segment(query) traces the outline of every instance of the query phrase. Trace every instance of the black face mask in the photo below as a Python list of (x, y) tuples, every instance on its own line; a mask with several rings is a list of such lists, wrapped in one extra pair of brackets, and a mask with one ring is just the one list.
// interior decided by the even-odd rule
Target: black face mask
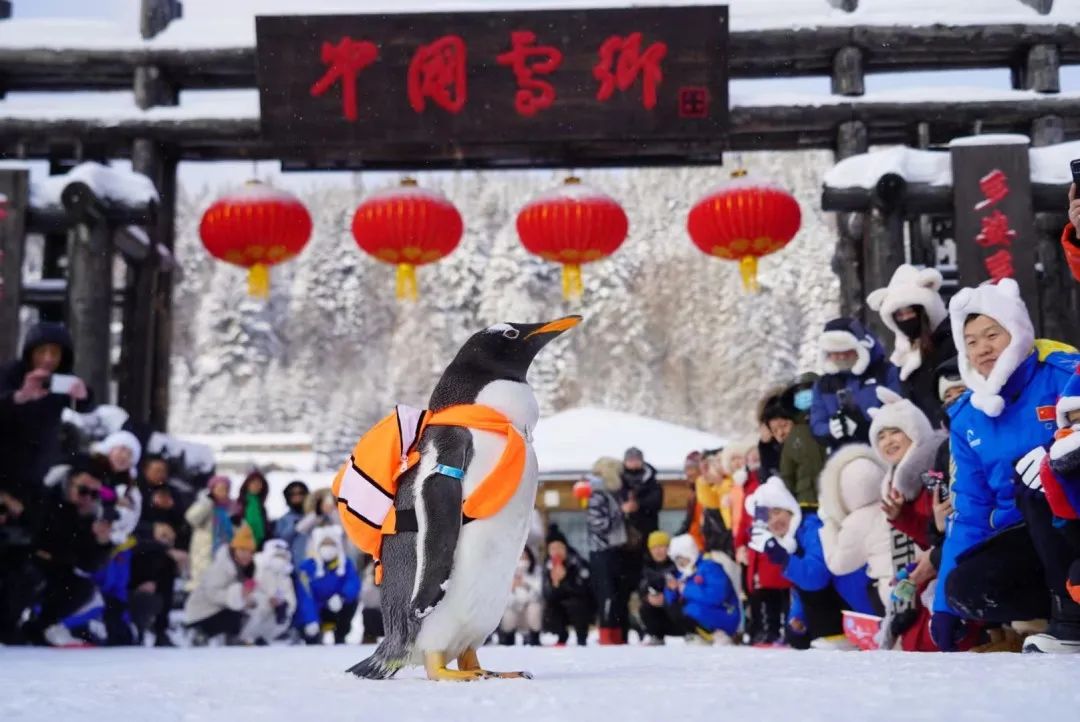
[(904, 334), (910, 341), (914, 341), (921, 337), (922, 333), (922, 318), (920, 314), (902, 321), (894, 319), (900, 332)]

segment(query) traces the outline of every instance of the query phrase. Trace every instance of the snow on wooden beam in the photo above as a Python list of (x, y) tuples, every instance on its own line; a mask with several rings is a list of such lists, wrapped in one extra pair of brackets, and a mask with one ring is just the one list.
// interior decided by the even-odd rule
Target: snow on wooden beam
[[(1080, 64), (1080, 24), (1043, 24), (933, 25), (920, 27), (857, 25), (733, 31), (730, 35), (729, 69), (732, 78), (771, 77), (778, 75), (830, 75), (836, 54), (848, 46), (863, 49), (865, 73), (993, 67), (1008, 67), (1034, 44), (1058, 46), (1061, 64)], [(6, 90), (52, 90), (130, 88), (137, 66), (156, 66), (178, 87), (192, 89), (255, 88), (254, 48), (249, 45), (211, 47), (150, 44), (108, 46), (75, 44), (23, 44), (15, 37), (0, 43), (0, 61)]]
[[(923, 183), (907, 183), (899, 195), (890, 199), (880, 188), (837, 188), (826, 186), (823, 190), (821, 200), (822, 210), (828, 212), (865, 212), (890, 206), (890, 200), (904, 215), (937, 214), (953, 214), (953, 189), (951, 185), (934, 185)], [(1051, 184), (1033, 183), (1031, 187), (1034, 211), (1064, 215), (1067, 207), (1068, 184)]]

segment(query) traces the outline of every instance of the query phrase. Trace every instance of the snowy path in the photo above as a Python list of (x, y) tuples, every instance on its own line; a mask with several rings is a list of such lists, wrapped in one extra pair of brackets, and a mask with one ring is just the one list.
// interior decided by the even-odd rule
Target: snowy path
[(66, 650), (0, 648), (0, 720), (198, 720), (328, 722), (332, 720), (515, 722), (579, 720), (673, 722), (744, 720), (748, 722), (939, 721), (1075, 719), (1080, 705), (1080, 659), (1012, 655), (942, 655), (701, 648), (678, 644), (663, 648), (483, 649), (480, 660), (494, 670), (529, 669), (537, 679), (454, 684), (425, 682), (419, 670), (406, 671), (392, 682), (364, 682), (341, 672), (364, 655), (365, 649), (320, 647)]

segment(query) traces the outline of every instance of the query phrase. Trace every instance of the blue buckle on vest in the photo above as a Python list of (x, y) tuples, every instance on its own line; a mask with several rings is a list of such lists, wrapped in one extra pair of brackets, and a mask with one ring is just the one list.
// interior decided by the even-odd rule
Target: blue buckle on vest
[(460, 480), (464, 479), (465, 473), (463, 469), (442, 464), (437, 464), (435, 468), (435, 472)]

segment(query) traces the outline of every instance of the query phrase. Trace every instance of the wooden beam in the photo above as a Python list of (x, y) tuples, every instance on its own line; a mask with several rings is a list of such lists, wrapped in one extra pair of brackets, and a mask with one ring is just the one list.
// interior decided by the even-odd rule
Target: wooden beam
[[(933, 214), (952, 214), (952, 187), (947, 185), (931, 185), (919, 183), (907, 183), (898, 205), (905, 215)], [(863, 212), (885, 207), (881, 200), (879, 191), (863, 188), (842, 188), (825, 186), (821, 198), (822, 210), (828, 212)], [(1067, 208), (1068, 184), (1054, 184), (1032, 183), (1031, 188), (1034, 211), (1061, 214)]]
[(0, 169), (0, 358), (10, 359), (16, 357), (20, 326), (21, 281), (25, 244), (26, 211), (29, 194), (29, 170)]
[(1020, 0), (1018, 1), (1034, 9), (1041, 15), (1047, 15), (1052, 11), (1054, 0)]
[(833, 62), (833, 72), (831, 78), (831, 92), (836, 95), (851, 96), (862, 96), (865, 91), (863, 55), (863, 51), (855, 46), (848, 46), (838, 51)]
[[(919, 123), (930, 121), (931, 144), (949, 142), (954, 136), (970, 134), (977, 123), (984, 132), (1029, 132), (1034, 119), (1055, 114), (1063, 119), (1065, 138), (1080, 138), (1080, 98), (1049, 95), (1014, 100), (968, 101), (876, 102), (855, 98), (819, 105), (736, 106), (731, 109), (727, 147), (732, 150), (835, 148), (837, 127), (851, 120), (865, 123), (868, 145), (916, 143)], [(358, 169), (394, 169), (406, 166), (378, 158), (358, 158), (327, 145), (320, 157), (305, 157), (302, 150), (270, 145), (260, 137), (258, 118), (196, 118), (169, 120), (152, 116), (127, 120), (40, 118), (0, 118), (0, 153), (12, 153), (19, 147), (28, 158), (45, 157), (49, 148), (65, 139), (79, 139), (105, 147), (114, 158), (130, 157), (132, 140), (142, 138), (175, 147), (180, 159), (286, 159), (294, 167)], [(456, 168), (462, 166), (453, 147), (437, 148), (413, 148), (415, 158), (425, 158), (425, 168)], [(671, 144), (669, 156), (659, 155), (650, 161), (655, 165), (696, 162), (681, 155), (678, 144)], [(526, 145), (517, 149), (517, 162), (502, 161), (500, 167), (530, 167), (533, 161)], [(568, 154), (580, 151), (587, 159), (588, 147), (566, 149)], [(697, 163), (713, 163), (716, 159), (703, 157)], [(493, 144), (493, 152), (506, 150)]]
[(112, 248), (111, 233), (108, 225), (102, 222), (91, 224), (83, 221), (69, 232), (68, 320), (75, 350), (75, 373), (93, 389), (96, 399), (103, 404), (110, 401), (110, 366), (112, 291)]
[(140, 30), (142, 38), (149, 39), (161, 32), (172, 20), (180, 18), (182, 14), (182, 6), (179, 0), (141, 0), (140, 17)]
[[(830, 75), (834, 57), (843, 47), (856, 46), (865, 51), (865, 72), (887, 72), (1008, 67), (1034, 43), (1058, 46), (1063, 64), (1080, 64), (1080, 26), (1061, 24), (988, 24), (982, 25), (886, 26), (831, 26), (732, 32), (729, 62), (731, 77), (740, 78), (786, 75)], [(0, 74), (8, 90), (130, 89), (136, 67), (157, 66), (181, 88), (255, 88), (255, 59), (253, 46), (205, 48), (173, 48), (150, 45), (136, 48), (110, 49), (79, 47), (53, 49), (31, 48), (0, 48)]]

